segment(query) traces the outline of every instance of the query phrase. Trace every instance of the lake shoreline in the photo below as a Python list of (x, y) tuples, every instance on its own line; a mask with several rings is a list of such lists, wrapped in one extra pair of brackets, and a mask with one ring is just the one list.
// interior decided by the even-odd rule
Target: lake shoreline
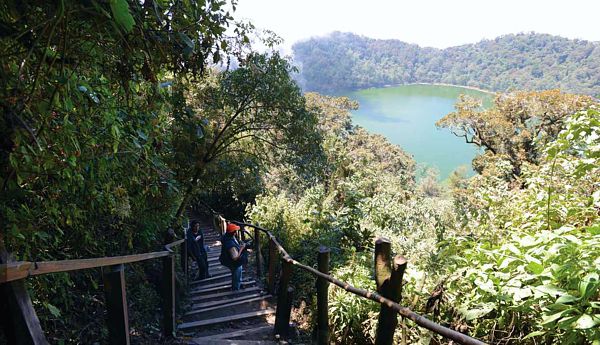
[(450, 176), (455, 169), (463, 165), (469, 167), (477, 153), (474, 146), (465, 144), (464, 140), (455, 136), (447, 129), (442, 130), (434, 126), (439, 119), (455, 110), (455, 104), (461, 94), (466, 94), (481, 99), (484, 104), (490, 101), (493, 96), (492, 92), (484, 92), (470, 88), (437, 84), (414, 83), (403, 85), (364, 89), (347, 93), (342, 95), (355, 100), (360, 104), (359, 108), (351, 112), (353, 124), (364, 127), (368, 132), (383, 135), (391, 143), (397, 145), (412, 156), (416, 163), (437, 168), (440, 180), (444, 180)]
[[(491, 91), (472, 86), (466, 86), (453, 84), (443, 83), (425, 83), (421, 82), (423, 83), (415, 83), (393, 84), (386, 85), (382, 86), (385, 88), (389, 88), (402, 86), (419, 85), (420, 85), (443, 86), (461, 88), (477, 91), (488, 94), (494, 95), (497, 93), (492, 91)], [(378, 88), (376, 87), (370, 87), (373, 88)]]

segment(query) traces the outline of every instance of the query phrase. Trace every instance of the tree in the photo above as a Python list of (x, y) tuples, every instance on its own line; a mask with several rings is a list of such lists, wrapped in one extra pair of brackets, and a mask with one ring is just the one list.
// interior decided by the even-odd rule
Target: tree
[[(230, 38), (224, 30), (234, 22), (224, 2), (187, 1), (183, 2), (151, 1), (33, 1), (3, 1), (0, 7), (0, 44), (2, 55), (0, 102), (0, 228), (8, 229), (5, 239), (7, 247), (21, 259), (88, 256), (129, 252), (136, 243), (141, 251), (156, 240), (157, 229), (163, 228), (178, 198), (176, 177), (165, 161), (172, 152), (166, 139), (171, 123), (166, 115), (169, 110), (178, 111), (179, 104), (173, 103), (165, 83), (175, 75), (183, 88), (185, 80), (194, 77), (201, 79), (206, 65), (224, 60), (225, 55), (242, 55), (248, 26), (236, 26)], [(137, 228), (144, 229), (133, 236)]]
[[(292, 67), (288, 61), (280, 57), (278, 53), (250, 54), (238, 69), (216, 73), (210, 81), (192, 88), (185, 96), (188, 111), (175, 116), (181, 123), (174, 135), (175, 146), (190, 146), (185, 155), (179, 155), (176, 170), (182, 181), (188, 181), (186, 191), (175, 218), (181, 215), (198, 182), (206, 183), (215, 177), (222, 179), (240, 167), (235, 164), (230, 164), (238, 155), (253, 160), (254, 164), (271, 162), (276, 160), (300, 167), (310, 165), (312, 161), (318, 157), (320, 150), (320, 138), (317, 129), (317, 119), (315, 113), (308, 110), (300, 89), (291, 77)], [(188, 134), (182, 133), (187, 130)]]
[[(538, 164), (541, 153), (540, 148), (555, 139), (562, 128), (564, 119), (569, 115), (588, 106), (593, 103), (593, 99), (588, 96), (575, 95), (562, 93), (558, 90), (536, 92), (527, 92), (523, 91), (505, 94), (499, 94), (495, 99), (495, 107), (482, 111), (480, 101), (463, 95), (455, 106), (456, 111), (449, 114), (437, 122), (436, 126), (449, 129), (457, 136), (464, 138), (466, 142), (482, 148), (498, 158), (507, 159), (511, 164), (513, 177), (521, 176), (521, 164), (526, 163)], [(474, 167), (480, 172), (485, 168), (485, 161), (482, 165), (478, 164)]]
[[(2, 64), (0, 76), (0, 243), (18, 260), (55, 260), (119, 255), (156, 249), (180, 199), (181, 182), (170, 164), (174, 151), (170, 137), (174, 124), (172, 114), (182, 112), (183, 103), (177, 103), (172, 88), (184, 91), (190, 80), (202, 81), (208, 65), (243, 57), (249, 47), (247, 34), (251, 26), (234, 24), (228, 4), (235, 7), (236, 1), (94, 0), (26, 1), (0, 1), (0, 48)], [(99, 330), (85, 325), (102, 307), (97, 298), (98, 276), (90, 273), (48, 275), (29, 281), (44, 329), (53, 330), (49, 336), (51, 342), (67, 341), (89, 343), (103, 340)], [(133, 287), (132, 296), (149, 286), (143, 269), (128, 273), (128, 280)], [(59, 318), (50, 306), (71, 309)], [(132, 323), (146, 324), (143, 319), (132, 317)]]

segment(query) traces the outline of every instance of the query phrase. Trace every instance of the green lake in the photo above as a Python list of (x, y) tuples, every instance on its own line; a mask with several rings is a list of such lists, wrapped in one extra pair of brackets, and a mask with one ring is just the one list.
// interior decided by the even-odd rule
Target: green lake
[(446, 179), (457, 167), (464, 165), (471, 169), (471, 161), (477, 152), (476, 146), (465, 143), (464, 139), (454, 136), (449, 130), (436, 128), (435, 122), (454, 110), (454, 106), (460, 94), (466, 94), (483, 99), (485, 105), (489, 106), (492, 99), (492, 95), (480, 91), (458, 87), (434, 85), (405, 85), (395, 87), (373, 88), (344, 93), (344, 95), (359, 102), (360, 108), (352, 113), (354, 123), (365, 128), (371, 132), (383, 135), (393, 143), (398, 145), (411, 154), (420, 166), (433, 167), (439, 171), (440, 180)]

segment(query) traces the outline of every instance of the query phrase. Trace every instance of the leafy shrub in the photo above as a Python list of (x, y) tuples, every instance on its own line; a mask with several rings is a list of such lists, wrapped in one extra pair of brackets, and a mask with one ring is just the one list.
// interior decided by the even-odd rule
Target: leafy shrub
[(600, 224), (598, 214), (600, 207), (600, 119), (597, 109), (593, 108), (567, 118), (565, 130), (545, 148), (545, 162), (539, 166), (528, 166), (525, 175), (525, 189), (509, 191), (506, 185), (500, 183), (482, 190), (476, 179), (471, 187), (481, 192), (473, 200), (480, 200), (489, 217), (482, 217), (479, 211), (470, 212), (474, 217), (466, 219), (466, 226), (475, 235), (467, 237), (458, 237), (448, 240), (441, 257), (447, 257), (448, 295), (458, 309), (446, 308), (448, 318), (458, 312), (472, 328), (470, 333), (490, 340), (514, 337), (533, 343), (541, 339), (547, 343), (574, 344), (600, 342), (600, 252)]

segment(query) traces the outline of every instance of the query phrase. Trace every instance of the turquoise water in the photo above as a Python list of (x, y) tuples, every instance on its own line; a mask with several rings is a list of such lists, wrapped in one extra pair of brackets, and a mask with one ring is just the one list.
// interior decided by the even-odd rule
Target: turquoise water
[(440, 179), (444, 180), (458, 167), (464, 165), (471, 169), (471, 161), (477, 152), (476, 146), (465, 143), (464, 139), (454, 136), (449, 130), (436, 128), (435, 122), (454, 110), (454, 105), (457, 101), (460, 94), (466, 94), (481, 98), (488, 107), (493, 96), (480, 91), (450, 86), (428, 85), (405, 85), (396, 87), (374, 88), (345, 93), (344, 95), (358, 101), (360, 105), (359, 110), (352, 112), (354, 123), (363, 127), (371, 132), (384, 135), (393, 143), (398, 145), (411, 154), (420, 166), (437, 168), (440, 174)]

